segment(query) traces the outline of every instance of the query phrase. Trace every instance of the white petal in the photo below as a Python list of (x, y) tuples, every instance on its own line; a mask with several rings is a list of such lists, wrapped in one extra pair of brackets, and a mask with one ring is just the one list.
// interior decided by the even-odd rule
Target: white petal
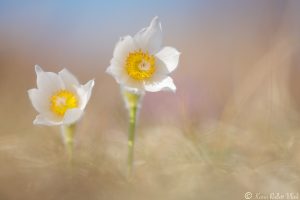
[(30, 99), (33, 106), (39, 113), (43, 113), (49, 111), (50, 103), (48, 100), (49, 96), (44, 92), (38, 89), (35, 88), (33, 89), (28, 90), (28, 94)]
[[(135, 42), (131, 36), (126, 36), (122, 38), (121, 38), (119, 42), (116, 44), (113, 55), (113, 60), (112, 58), (111, 64), (116, 65), (119, 67), (123, 67), (125, 61), (129, 53), (130, 52), (134, 51), (138, 48), (137, 47), (135, 43)], [(112, 62), (113, 61), (115, 62)]]
[(64, 116), (63, 123), (64, 124), (72, 124), (79, 120), (80, 120), (80, 119), (83, 115), (83, 111), (81, 109), (77, 108), (73, 109), (71, 109), (67, 110)]
[(113, 76), (117, 82), (117, 83), (122, 84), (124, 84), (129, 78), (128, 74), (125, 72), (124, 68), (116, 67), (112, 65), (107, 68), (106, 73), (107, 73)]
[(163, 90), (168, 90), (174, 92), (176, 91), (176, 87), (171, 77), (167, 77), (163, 79), (158, 81), (148, 82), (147, 83), (146, 85), (145, 83), (145, 90), (149, 92), (155, 92)]
[(60, 77), (56, 74), (52, 72), (44, 72), (40, 66), (36, 65), (35, 68), (36, 73), (37, 77), (37, 85), (38, 89), (50, 91), (56, 91), (61, 89), (65, 89), (64, 84)]
[(122, 68), (118, 67), (113, 66), (115, 65), (111, 65), (106, 69), (106, 73), (107, 73), (113, 76), (114, 78), (116, 76), (117, 77), (121, 74), (122, 70)]
[(67, 88), (71, 89), (75, 86), (79, 86), (80, 85), (76, 77), (70, 72), (66, 69), (65, 68), (58, 73), (60, 77), (63, 81), (66, 87)]
[(78, 88), (77, 87), (77, 92), (80, 99), (80, 109), (84, 110), (84, 109), (86, 106), (91, 96), (92, 90), (94, 86), (94, 80), (91, 80), (89, 81), (84, 85)]
[(132, 93), (137, 93), (145, 91), (144, 85), (143, 81), (138, 81), (131, 78), (128, 78), (124, 84), (122, 84), (123, 87), (129, 91), (134, 92)]
[(44, 72), (43, 70), (39, 65), (35, 65), (35, 71), (37, 75)]
[(142, 90), (138, 90), (135, 88), (131, 88), (123, 86), (120, 87), (122, 95), (124, 92), (129, 92), (140, 95), (142, 98), (145, 94), (145, 90), (144, 89)]
[(40, 113), (36, 118), (33, 123), (35, 124), (39, 124), (51, 126), (57, 125), (61, 124), (61, 118), (55, 115), (50, 109), (50, 107), (49, 94), (45, 93), (46, 92), (38, 89), (30, 89), (29, 91), (28, 89), (28, 94), (34, 108)]
[(165, 47), (157, 53), (156, 56), (158, 58), (164, 63), (167, 68), (169, 73), (170, 73), (176, 69), (178, 65), (179, 61), (180, 52), (178, 52), (175, 48), (171, 47)]
[(92, 90), (95, 84), (95, 81), (93, 80), (91, 80), (87, 82), (83, 87), (83, 88), (86, 92), (87, 98), (87, 100), (88, 102), (91, 96)]
[(155, 65), (156, 69), (155, 70), (155, 74), (153, 75), (161, 77), (162, 76), (168, 76), (170, 74), (169, 70), (164, 62), (157, 57), (156, 57), (155, 61)]
[(161, 24), (158, 18), (159, 17), (154, 17), (151, 22), (149, 26), (150, 27), (144, 28), (135, 35), (134, 38), (137, 44), (142, 50), (147, 51), (152, 54), (155, 54), (161, 48), (162, 40), (162, 31)]
[(40, 125), (55, 126), (63, 124), (61, 123), (63, 122), (58, 122), (50, 120), (46, 117), (40, 114), (40, 116), (39, 114), (33, 122), (34, 125)]
[(140, 89), (136, 87), (136, 88), (125, 86), (123, 86), (124, 89), (128, 91), (136, 94), (143, 93), (144, 93), (145, 89), (144, 88), (140, 88)]

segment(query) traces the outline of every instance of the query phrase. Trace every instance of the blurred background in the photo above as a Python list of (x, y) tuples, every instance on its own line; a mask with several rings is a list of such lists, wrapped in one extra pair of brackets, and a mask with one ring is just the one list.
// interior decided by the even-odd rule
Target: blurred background
[[(246, 192), (267, 195), (273, 192), (283, 194), (300, 192), (300, 91), (299, 87), (300, 61), (299, 41), (300, 29), (300, 2), (290, 0), (240, 1), (236, 0), (216, 1), (193, 0), (139, 1), (61, 1), (57, 0), (33, 1), (18, 1), (0, 0), (0, 200), (37, 199), (53, 200), (110, 199), (243, 199)], [(110, 61), (114, 47), (120, 37), (128, 34), (133, 35), (142, 28), (148, 26), (153, 16), (158, 16), (162, 22), (164, 45), (176, 47), (182, 53), (178, 69), (172, 75), (178, 90), (175, 94), (166, 92), (149, 93), (145, 96), (137, 129), (134, 175), (129, 182), (126, 178), (127, 139), (127, 116), (117, 83), (105, 71)], [(44, 70), (57, 72), (66, 67), (83, 83), (95, 77), (96, 84), (84, 117), (77, 128), (73, 168), (69, 167), (58, 127), (33, 126), (32, 122), (37, 114), (28, 98), (27, 90), (36, 87), (35, 63), (41, 65)]]

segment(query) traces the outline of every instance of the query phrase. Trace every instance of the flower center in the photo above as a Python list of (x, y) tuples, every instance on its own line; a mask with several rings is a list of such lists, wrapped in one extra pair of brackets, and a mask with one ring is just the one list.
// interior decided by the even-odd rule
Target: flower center
[(57, 115), (60, 116), (64, 116), (65, 112), (69, 109), (75, 108), (78, 107), (78, 102), (77, 98), (72, 92), (65, 90), (61, 90), (57, 92), (50, 98), (50, 103), (51, 111)]
[(133, 79), (141, 81), (142, 80), (146, 80), (150, 78), (151, 78), (155, 71), (155, 57), (147, 52), (145, 54), (143, 51), (139, 50), (129, 53), (129, 54), (126, 61), (125, 67), (128, 74)]

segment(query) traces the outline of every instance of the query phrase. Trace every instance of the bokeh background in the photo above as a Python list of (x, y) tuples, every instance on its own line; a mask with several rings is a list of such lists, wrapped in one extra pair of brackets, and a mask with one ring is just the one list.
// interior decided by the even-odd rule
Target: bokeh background
[[(37, 199), (52, 200), (146, 199), (180, 200), (185, 199), (243, 199), (246, 191), (254, 194), (268, 195), (273, 192), (283, 194), (300, 192), (300, 87), (300, 55), (299, 47), (300, 25), (300, 2), (295, 0), (209, 1), (197, 0), (109, 1), (20, 1), (0, 0), (0, 200)], [(135, 157), (135, 171), (130, 181), (126, 180), (127, 128), (127, 116), (117, 83), (104, 72), (110, 61), (115, 44), (121, 36), (135, 33), (148, 25), (154, 16), (159, 16), (163, 26), (164, 44), (175, 47), (182, 53), (178, 69), (172, 75), (178, 88), (175, 94), (166, 92), (148, 93), (144, 99), (137, 130)], [(41, 65), (45, 71), (57, 72), (66, 66), (83, 83), (95, 77), (96, 84), (84, 117), (77, 128), (73, 168), (69, 166), (58, 127), (33, 126), (32, 122), (36, 114), (28, 98), (27, 90), (36, 86), (34, 68), (35, 63)]]

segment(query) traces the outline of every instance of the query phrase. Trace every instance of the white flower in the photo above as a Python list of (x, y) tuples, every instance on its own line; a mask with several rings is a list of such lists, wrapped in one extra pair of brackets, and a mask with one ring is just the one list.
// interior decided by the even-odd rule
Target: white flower
[(110, 65), (107, 69), (107, 73), (111, 74), (116, 80), (120, 84), (126, 88), (134, 92), (141, 92), (145, 91), (154, 92), (162, 90), (167, 90), (176, 91), (176, 87), (174, 84), (172, 78), (168, 75), (177, 68), (180, 53), (174, 48), (170, 47), (161, 47), (162, 43), (162, 29), (158, 17), (155, 17), (151, 22), (149, 27), (143, 29), (137, 33), (134, 37), (128, 36), (123, 37), (116, 45)]
[(70, 73), (67, 69), (64, 69), (57, 74), (52, 72), (44, 72), (40, 66), (36, 65), (35, 69), (37, 77), (37, 88), (32, 89), (28, 90), (28, 94), (33, 106), (39, 113), (39, 114), (33, 122), (35, 124), (39, 124), (51, 126), (58, 125), (65, 125), (72, 124), (79, 120), (82, 116), (85, 108), (90, 98), (93, 86), (94, 86), (94, 80), (91, 80), (84, 85), (81, 85), (78, 81), (75, 76)]

